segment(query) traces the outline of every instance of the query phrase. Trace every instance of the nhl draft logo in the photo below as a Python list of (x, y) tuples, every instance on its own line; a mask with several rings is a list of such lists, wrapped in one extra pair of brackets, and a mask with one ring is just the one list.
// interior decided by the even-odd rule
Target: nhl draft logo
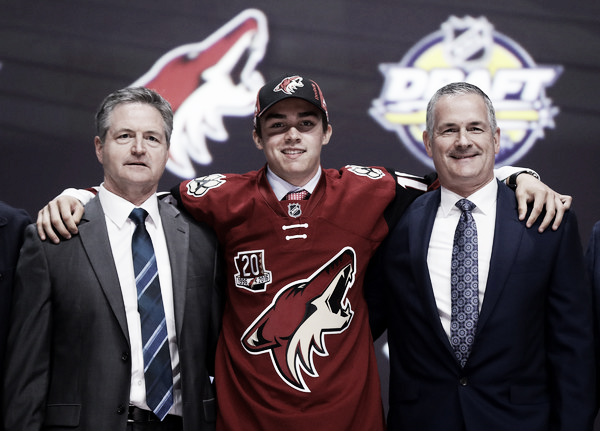
[(248, 328), (241, 339), (242, 345), (250, 354), (257, 355), (268, 353), (271, 357), (273, 365), (280, 378), (293, 389), (303, 392), (310, 392), (301, 372), (315, 378), (319, 377), (313, 358), (314, 354), (324, 357), (328, 355), (325, 340), (326, 334), (340, 334), (348, 328), (354, 314), (349, 300), (346, 296), (348, 291), (353, 286), (356, 267), (356, 256), (353, 248), (345, 247), (338, 254), (307, 278), (290, 283), (278, 292), (271, 303)]
[(266, 270), (264, 262), (264, 250), (253, 250), (255, 251), (239, 252), (233, 261), (238, 272), (234, 275), (236, 287), (246, 289), (255, 292), (265, 291), (267, 286), (272, 280), (271, 271)]
[(469, 16), (462, 18), (452, 16), (442, 25), (440, 30), (427, 36), (410, 49), (399, 63), (380, 64), (380, 70), (386, 79), (379, 98), (374, 100), (369, 113), (385, 129), (395, 132), (406, 147), (418, 158), (433, 168), (432, 160), (427, 156), (422, 140), (422, 133), (425, 128), (427, 102), (437, 89), (451, 82), (465, 81), (478, 86), (489, 96), (494, 105), (499, 126), (502, 130), (500, 150), (496, 157), (496, 165), (511, 164), (524, 156), (538, 139), (543, 138), (545, 128), (554, 128), (554, 117), (560, 111), (545, 94), (546, 89), (555, 83), (562, 72), (560, 65), (538, 66), (527, 52), (515, 41), (494, 30), (493, 26), (485, 17), (475, 18)]
[(187, 193), (192, 196), (196, 197), (200, 197), (206, 194), (210, 189), (218, 187), (225, 183), (225, 175), (219, 174), (213, 174), (206, 176), (197, 178), (188, 182), (187, 187)]

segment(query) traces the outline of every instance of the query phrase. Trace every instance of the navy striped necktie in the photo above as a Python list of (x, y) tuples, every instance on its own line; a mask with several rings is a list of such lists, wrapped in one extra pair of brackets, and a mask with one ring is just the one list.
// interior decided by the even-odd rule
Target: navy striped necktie
[(143, 208), (134, 208), (129, 217), (136, 225), (132, 240), (132, 248), (134, 269), (138, 299), (138, 310), (140, 315), (143, 347), (144, 373), (146, 388), (146, 403), (162, 421), (173, 405), (173, 380), (167, 333), (166, 321), (161, 292), (155, 255), (151, 239), (145, 227), (145, 220), (148, 214)]

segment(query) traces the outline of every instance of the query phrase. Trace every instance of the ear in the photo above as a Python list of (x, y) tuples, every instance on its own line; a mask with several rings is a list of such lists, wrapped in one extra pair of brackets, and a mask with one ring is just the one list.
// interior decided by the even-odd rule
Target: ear
[(102, 163), (103, 165), (103, 144), (101, 140), (97, 135), (94, 139), (95, 150), (97, 158), (101, 165)]
[(498, 154), (500, 149), (500, 129), (498, 126), (493, 136), (494, 142), (495, 155), (496, 154)]
[(431, 138), (428, 133), (427, 131), (423, 131), (422, 137), (425, 148), (427, 153), (430, 158), (433, 158), (432, 150), (431, 145)]
[(262, 138), (260, 138), (256, 132), (256, 130), (253, 130), (252, 135), (252, 137), (256, 147), (260, 150), (263, 150), (264, 148), (264, 147), (262, 143)]
[(322, 145), (327, 145), (329, 142), (331, 138), (332, 134), (332, 128), (331, 124), (328, 124), (326, 132), (324, 134), (322, 141)]

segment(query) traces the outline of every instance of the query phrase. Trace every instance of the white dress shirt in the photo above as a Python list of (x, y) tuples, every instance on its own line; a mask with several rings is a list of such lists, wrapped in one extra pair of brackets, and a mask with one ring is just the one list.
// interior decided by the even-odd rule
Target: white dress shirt
[(318, 171), (308, 183), (301, 187), (296, 186), (291, 184), (283, 179), (272, 172), (267, 165), (267, 179), (270, 185), (278, 200), (282, 200), (289, 192), (293, 192), (301, 190), (305, 190), (312, 194), (320, 178), (322, 171), (320, 165)]
[[(455, 231), (462, 211), (456, 207), (455, 203), (463, 197), (441, 187), (441, 201), (437, 211), (428, 249), (427, 262), (435, 299), (442, 325), (446, 333), (450, 336), (451, 306), (451, 285), (450, 281), (452, 252)], [(467, 198), (477, 206), (472, 212), (477, 227), (478, 245), (479, 297), (479, 307), (480, 311), (483, 302), (489, 270), (495, 227), (498, 183), (495, 179)]]
[[(131, 243), (136, 224), (128, 216), (135, 207), (132, 203), (112, 193), (101, 185), (99, 191), (99, 197), (105, 216), (110, 244), (121, 288), (125, 309), (131, 348), (131, 359), (132, 363), (130, 393), (130, 403), (140, 408), (150, 410), (146, 403), (146, 393), (144, 376), (143, 347), (140, 318), (138, 310), (137, 293), (133, 264)], [(165, 312), (171, 361), (174, 378), (174, 404), (169, 413), (178, 415), (182, 415), (181, 394), (181, 387), (179, 367), (179, 354), (177, 344), (174, 314), (173, 296), (171, 270), (166, 240), (164, 234), (156, 196), (152, 196), (140, 206), (148, 212), (145, 225), (152, 241), (156, 258), (163, 303)]]

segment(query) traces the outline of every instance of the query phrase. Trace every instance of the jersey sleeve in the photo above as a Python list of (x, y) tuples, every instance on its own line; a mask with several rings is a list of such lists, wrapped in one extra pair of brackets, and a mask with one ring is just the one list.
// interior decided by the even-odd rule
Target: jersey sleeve
[(418, 197), (428, 191), (435, 189), (439, 185), (436, 173), (429, 174), (424, 177), (417, 176), (400, 172), (392, 169), (387, 169), (390, 174), (395, 178), (395, 197), (385, 211), (384, 216), (389, 226), (390, 230), (395, 226), (410, 204)]

